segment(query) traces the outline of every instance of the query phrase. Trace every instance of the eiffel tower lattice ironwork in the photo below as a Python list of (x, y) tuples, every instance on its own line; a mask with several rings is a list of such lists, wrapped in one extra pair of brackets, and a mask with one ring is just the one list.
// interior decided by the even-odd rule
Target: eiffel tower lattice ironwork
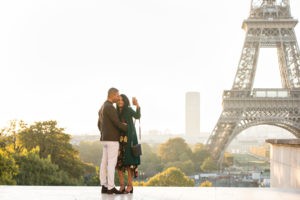
[[(243, 23), (243, 28), (246, 32), (246, 35), (237, 71), (233, 84), (232, 89), (223, 92), (222, 112), (215, 127), (212, 132), (207, 142), (207, 146), (213, 158), (221, 162), (225, 151), (232, 140), (242, 131), (252, 126), (261, 125), (272, 125), (283, 128), (289, 131), (298, 138), (300, 138), (300, 58), (299, 49), (294, 29), (298, 21), (291, 16), (289, 0), (251, 0), (251, 6), (250, 15)], [(282, 88), (258, 89), (253, 88), (253, 85), (260, 48), (276, 48), (277, 52), (281, 78)]]

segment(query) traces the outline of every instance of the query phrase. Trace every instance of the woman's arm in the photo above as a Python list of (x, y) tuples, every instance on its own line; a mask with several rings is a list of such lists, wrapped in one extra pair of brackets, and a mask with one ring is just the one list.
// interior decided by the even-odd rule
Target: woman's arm
[(130, 113), (132, 117), (134, 117), (136, 119), (140, 119), (141, 116), (140, 107), (136, 97), (132, 97), (132, 103), (135, 107), (136, 105), (136, 111), (134, 111), (131, 107), (130, 110), (131, 110), (130, 112), (132, 113)]
[(136, 119), (140, 119), (141, 115), (141, 111), (140, 107), (137, 107), (135, 112), (130, 106), (129, 108), (130, 116), (131, 116)]

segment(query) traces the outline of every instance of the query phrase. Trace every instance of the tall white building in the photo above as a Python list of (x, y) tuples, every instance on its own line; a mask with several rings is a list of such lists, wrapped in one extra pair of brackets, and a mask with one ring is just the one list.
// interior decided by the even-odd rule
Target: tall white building
[(198, 92), (188, 92), (186, 93), (185, 104), (185, 134), (188, 135), (199, 135), (200, 133), (200, 93)]

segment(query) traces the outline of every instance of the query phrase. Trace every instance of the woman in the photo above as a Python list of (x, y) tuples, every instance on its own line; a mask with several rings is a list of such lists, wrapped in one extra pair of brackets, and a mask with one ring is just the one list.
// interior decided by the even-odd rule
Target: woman
[[(133, 193), (133, 187), (132, 183), (133, 177), (137, 177), (138, 173), (138, 169), (137, 168), (140, 163), (140, 158), (133, 155), (131, 150), (131, 146), (138, 143), (136, 131), (135, 126), (133, 122), (133, 118), (138, 119), (141, 117), (140, 111), (140, 107), (136, 98), (132, 98), (132, 104), (137, 107), (135, 112), (130, 105), (129, 100), (125, 94), (120, 94), (120, 99), (117, 104), (117, 110), (119, 114), (121, 121), (127, 123), (128, 127), (127, 132), (121, 134), (120, 139), (120, 147), (117, 165), (116, 168), (117, 168), (120, 182), (120, 191), (124, 193)], [(127, 171), (128, 175), (128, 181), (127, 186), (125, 189), (124, 176), (124, 172)]]

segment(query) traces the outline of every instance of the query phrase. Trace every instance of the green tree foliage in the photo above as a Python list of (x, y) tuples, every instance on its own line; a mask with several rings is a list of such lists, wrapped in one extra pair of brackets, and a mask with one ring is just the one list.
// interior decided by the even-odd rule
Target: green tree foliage
[(20, 142), (18, 138), (18, 135), (20, 131), (26, 128), (26, 124), (23, 121), (11, 120), (9, 126), (4, 128), (0, 130), (0, 148), (5, 149), (9, 149), (9, 151), (18, 152), (20, 152), (22, 149)]
[(89, 163), (91, 164), (85, 164), (84, 167), (84, 185), (91, 186), (98, 186), (100, 185), (99, 174), (99, 169), (98, 165), (96, 168), (93, 164)]
[(188, 160), (184, 161), (179, 161), (173, 162), (169, 162), (165, 164), (165, 168), (174, 167), (178, 168), (184, 172), (185, 174), (189, 175), (193, 174), (195, 170), (193, 169), (195, 169), (194, 162), (191, 161), (191, 160)]
[(20, 140), (23, 146), (30, 151), (38, 146), (40, 149), (39, 154), (40, 158), (46, 159), (50, 154), (52, 163), (53, 163), (59, 166), (59, 169), (65, 171), (70, 177), (70, 179), (81, 179), (83, 174), (83, 164), (80, 160), (77, 151), (73, 147), (70, 142), (70, 135), (64, 133), (64, 129), (57, 127), (57, 121), (45, 121), (43, 122), (35, 122), (34, 124), (23, 130), (19, 134)]
[(169, 139), (166, 143), (161, 144), (158, 149), (158, 154), (161, 159), (161, 161), (163, 164), (165, 169), (173, 166), (179, 168), (187, 174), (193, 174), (195, 171), (195, 166), (192, 160), (193, 160), (193, 154), (189, 146), (185, 141), (183, 138), (177, 137), (178, 138), (173, 138)]
[(167, 142), (160, 145), (158, 150), (158, 154), (162, 160), (162, 162), (166, 163), (169, 162), (184, 161), (192, 159), (192, 152), (190, 148), (183, 138), (176, 137), (178, 138), (173, 138), (168, 140)]
[(85, 162), (88, 163), (92, 163), (96, 166), (100, 166), (101, 159), (102, 153), (102, 146), (100, 142), (100, 141), (82, 141), (79, 143), (80, 144), (74, 147), (78, 150), (80, 159)]
[(193, 149), (193, 160), (196, 167), (197, 165), (196, 171), (201, 170), (200, 166), (201, 166), (205, 159), (206, 159), (211, 156), (210, 155), (209, 151), (204, 147), (206, 146), (200, 143), (199, 143), (195, 145)]
[(59, 185), (63, 183), (64, 181), (62, 180), (64, 176), (60, 176), (62, 172), (59, 171), (59, 167), (51, 162), (50, 156), (46, 158), (40, 158), (39, 153), (39, 149), (37, 149), (39, 148), (33, 149), (29, 152), (25, 151), (20, 154), (16, 154), (15, 157), (16, 161), (19, 166), (19, 172), (17, 176), (16, 175), (17, 184), (20, 185)]
[(18, 174), (19, 170), (18, 165), (17, 165), (13, 156), (16, 150), (18, 150), (18, 141), (17, 136), (19, 128), (22, 128), (24, 123), (22, 121), (20, 122), (16, 122), (18, 121), (14, 120), (10, 122), (9, 126), (1, 129), (0, 132), (0, 185), (3, 184), (12, 185), (16, 184), (15, 177)]
[(0, 134), (0, 149), (5, 150), (7, 146), (8, 146), (10, 142), (8, 138), (8, 137), (5, 136)]
[(222, 162), (223, 167), (228, 167), (233, 165), (233, 155), (227, 152), (224, 153), (223, 164)]
[(200, 187), (212, 187), (213, 184), (211, 184), (213, 183), (207, 180), (203, 181), (200, 185)]
[(156, 153), (153, 152), (151, 146), (145, 143), (142, 143), (142, 146), (143, 154), (141, 158), (142, 160), (141, 164), (139, 167), (139, 171), (143, 173), (143, 178), (151, 177), (161, 171), (162, 171), (163, 167), (159, 157), (158, 157)]
[(218, 167), (217, 162), (210, 157), (209, 157), (207, 158), (206, 158), (200, 168), (201, 168), (202, 171), (207, 172), (212, 172), (218, 170)]
[(18, 168), (12, 156), (7, 152), (1, 149), (0, 150), (0, 185), (12, 185), (16, 184), (16, 181), (14, 179), (18, 172)]
[[(0, 130), (0, 184), (40, 185), (99, 185), (99, 168), (98, 168), (91, 164), (83, 163), (79, 158), (78, 152), (74, 149), (70, 142), (70, 135), (65, 134), (63, 129), (57, 127), (57, 123), (54, 121), (36, 122), (32, 125), (28, 126), (22, 121), (11, 121), (9, 127)], [(98, 154), (102, 152), (97, 149)]]
[(145, 186), (188, 186), (194, 186), (194, 181), (185, 175), (180, 169), (173, 167), (171, 167), (149, 179), (145, 184)]

